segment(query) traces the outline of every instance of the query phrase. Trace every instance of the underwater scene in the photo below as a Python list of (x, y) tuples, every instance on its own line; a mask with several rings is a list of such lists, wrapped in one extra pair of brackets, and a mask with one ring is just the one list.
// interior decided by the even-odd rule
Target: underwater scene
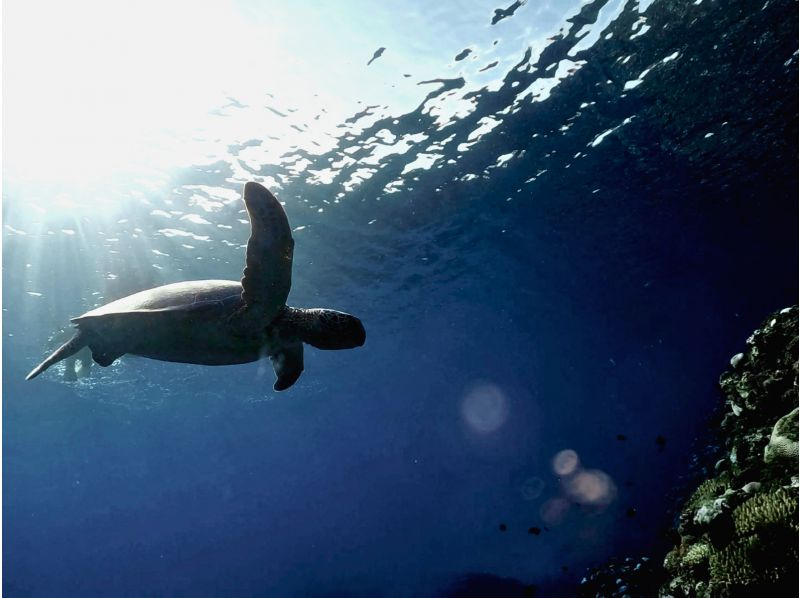
[(106, 597), (797, 596), (798, 544), (798, 5), (792, 0), (502, 0), (287, 2), (250, 0), (68, 3), (13, 0), (3, 3), (2, 376), (2, 591), (8, 597)]

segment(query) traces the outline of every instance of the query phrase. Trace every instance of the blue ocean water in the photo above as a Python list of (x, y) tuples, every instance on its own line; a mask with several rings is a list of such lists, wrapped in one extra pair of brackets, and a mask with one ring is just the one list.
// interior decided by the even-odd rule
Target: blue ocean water
[[(128, 147), (120, 168), (111, 149), (87, 154), (66, 149), (35, 162), (21, 140), (45, 134), (34, 126), (15, 137), (16, 118), (48, 124), (48, 114), (30, 114), (23, 87), (7, 88), (3, 210), (3, 592), (10, 596), (393, 596), (514, 595), (533, 584), (540, 595), (573, 596), (585, 569), (616, 556), (664, 556), (676, 504), (712, 434), (719, 374), (765, 315), (797, 301), (797, 6), (789, 0), (745, 1), (602, 0), (539, 3), (498, 4), (483, 2), (364, 4), (296, 13), (267, 4), (237, 2), (227, 8), (264, 35), (243, 40), (242, 62), (319, 68), (290, 96), (286, 81), (227, 79), (224, 99), (205, 110), (198, 130), (149, 130)], [(368, 332), (365, 347), (341, 352), (306, 351), (306, 371), (291, 390), (275, 394), (270, 363), (211, 368), (126, 357), (71, 383), (57, 366), (30, 383), (23, 377), (54, 345), (53, 335), (79, 313), (134, 291), (184, 279), (240, 279), (248, 227), (239, 193), (248, 180), (263, 182), (284, 202), (296, 242), (291, 305), (340, 309), (360, 316)], [(95, 134), (100, 148), (150, 101), (142, 99), (127, 113), (103, 114), (101, 99), (78, 114), (101, 123)], [(175, 49), (175, 78), (204, 71), (192, 58), (213, 56), (227, 38), (200, 38), (197, 48)], [(281, 22), (287, 55), (275, 55), (268, 33), (272, 18)], [(9, 29), (26, 21), (11, 9), (5, 15)], [(191, 31), (193, 13), (180, 14)]]

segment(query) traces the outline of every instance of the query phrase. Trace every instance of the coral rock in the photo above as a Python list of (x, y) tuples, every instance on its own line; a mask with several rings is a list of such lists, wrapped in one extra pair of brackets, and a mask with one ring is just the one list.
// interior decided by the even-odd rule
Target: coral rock
[(764, 448), (764, 462), (768, 464), (778, 461), (787, 461), (793, 464), (797, 462), (798, 458), (798, 407), (777, 421), (772, 431), (768, 445)]

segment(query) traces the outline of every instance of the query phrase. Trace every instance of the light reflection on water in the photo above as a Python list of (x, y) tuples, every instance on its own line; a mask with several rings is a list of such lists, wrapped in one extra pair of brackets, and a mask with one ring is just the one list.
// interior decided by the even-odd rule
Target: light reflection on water
[[(581, 3), (565, 1), (521, 6), (514, 15), (488, 28), (482, 3), (465, 3), (455, 20), (451, 10), (439, 15), (423, 5), (409, 5), (406, 15), (377, 15), (383, 26), (372, 24), (370, 35), (360, 28), (363, 7), (358, 3), (301, 13), (248, 5), (194, 9), (177, 3), (160, 12), (150, 44), (134, 44), (148, 14), (146, 6), (113, 18), (133, 19), (124, 27), (96, 27), (92, 19), (73, 19), (88, 29), (73, 33), (82, 45), (63, 44), (61, 61), (77, 60), (97, 46), (106, 48), (105, 60), (128, 60), (110, 67), (85, 61), (85, 70), (71, 70), (63, 85), (73, 92), (67, 105), (62, 97), (26, 88), (26, 96), (12, 94), (8, 103), (19, 117), (10, 123), (6, 177), (11, 197), (38, 197), (38, 204), (68, 212), (100, 201), (107, 210), (120, 199), (138, 195), (147, 202), (176, 193), (183, 199), (174, 216), (193, 216), (189, 208), (218, 209), (218, 196), (232, 201), (230, 183), (258, 179), (277, 190), (295, 185), (323, 185), (326, 199), (307, 207), (319, 211), (345, 197), (387, 164), (389, 156), (405, 156), (399, 177), (385, 181), (383, 196), (409, 184), (403, 175), (442, 166), (452, 147), (466, 153), (504, 119), (532, 100), (545, 102), (555, 87), (577, 72), (579, 64), (567, 57), (587, 50), (620, 11), (619, 3), (595, 2), (601, 10), (581, 21), (580, 29), (569, 21)], [(336, 51), (320, 61), (321, 47), (297, 43), (297, 39), (319, 39), (327, 17), (359, 34), (350, 44), (335, 44)], [(59, 64), (48, 64), (39, 45), (11, 63), (9, 80), (36, 68), (49, 71)], [(362, 60), (370, 38), (379, 34), (388, 51), (369, 67)], [(174, 53), (158, 45), (169, 29), (169, 48), (182, 47), (182, 34), (193, 55), (176, 66)], [(195, 176), (216, 184), (196, 184), (189, 173), (174, 182), (171, 168), (196, 168)], [(499, 92), (511, 103), (488, 111), (482, 104)], [(21, 20), (20, 31), (31, 16), (18, 3), (8, 18)], [(98, 5), (81, 5), (87, 16), (109, 17)], [(112, 192), (107, 183), (124, 172), (125, 184)], [(118, 160), (136, 157), (136, 162), (102, 164), (119, 152)], [(415, 34), (410, 47), (401, 31), (412, 26)], [(409, 130), (409, 117), (426, 125), (417, 131)], [(25, 123), (45, 115), (52, 120), (25, 127)], [(58, 45), (59, 31), (47, 32), (51, 44)], [(136, 150), (119, 141), (134, 136)], [(131, 68), (138, 61), (151, 65), (151, 69)], [(38, 193), (45, 172), (44, 188), (59, 190)], [(191, 18), (192, 28), (177, 26)], [(337, 85), (328, 81), (333, 67)], [(465, 46), (472, 51), (457, 61)], [(260, 28), (270, 21), (268, 36)], [(92, 156), (90, 170), (84, 156)]]
[[(103, 168), (95, 159), (114, 154), (119, 134), (92, 110), (79, 111), (33, 128), (14, 122), (8, 132), (4, 238), (28, 254), (42, 253), (35, 244), (68, 248), (89, 280), (139, 272), (132, 288), (200, 273), (235, 279), (248, 229), (238, 194), (243, 182), (256, 179), (268, 185), (285, 204), (300, 239), (308, 248), (333, 226), (374, 256), (372, 236), (382, 243), (408, 233), (425, 235), (419, 224), (466, 208), (463, 201), (509, 170), (530, 170), (522, 185), (495, 201), (531, 200), (547, 188), (543, 181), (585, 159), (632, 117), (607, 118), (599, 108), (628, 94), (626, 82), (641, 77), (641, 72), (680, 68), (680, 55), (660, 49), (657, 60), (628, 60), (649, 37), (641, 34), (649, 3), (634, 3), (624, 12), (620, 2), (525, 4), (491, 26), (481, 3), (465, 3), (457, 16), (412, 6), (405, 15), (377, 15), (381, 24), (371, 34), (361, 30), (362, 6), (348, 3), (347, 13), (328, 7), (319, 14), (282, 12), (242, 3), (220, 17), (214, 8), (193, 13), (192, 39), (214, 40), (191, 61), (192, 68), (171, 83), (174, 57), (159, 65), (157, 43), (141, 58), (156, 69), (137, 85), (135, 69), (113, 70), (149, 99), (133, 110), (137, 95), (118, 105), (113, 94), (104, 98), (104, 105), (147, 146), (167, 152), (169, 161), (121, 147), (124, 155), (139, 155), (143, 163)], [(359, 32), (352, 44), (339, 44), (324, 62), (317, 46), (286, 41), (289, 21), (297, 23), (311, 40), (326, 26), (325, 17)], [(614, 64), (614, 77), (582, 72), (598, 46), (611, 43), (624, 33), (629, 57)], [(25, 148), (45, 148), (83, 135), (100, 144), (90, 150), (73, 145), (55, 160)], [(553, 93), (577, 77), (581, 88), (594, 81), (597, 90), (554, 105)], [(23, 123), (50, 109), (37, 103), (21, 106), (23, 96), (12, 95), (8, 103)], [(47, 260), (38, 256), (25, 279), (25, 291), (43, 293), (47, 288), (39, 274)], [(183, 116), (170, 134), (182, 138), (189, 154), (161, 142), (159, 130), (169, 127), (177, 111)], [(78, 95), (95, 93), (92, 64), (70, 87)], [(33, 64), (44, 68), (41, 54), (33, 51), (12, 65), (10, 79)], [(187, 18), (185, 8), (173, 7), (159, 15), (164, 29)], [(378, 32), (387, 51), (367, 67), (368, 44)], [(111, 33), (92, 26), (92, 39), (73, 51), (84, 53)], [(186, 94), (172, 94), (170, 85), (190, 85), (203, 85), (187, 104)], [(389, 21), (416, 33), (410, 46), (387, 26)], [(123, 36), (138, 35), (135, 19), (116, 42), (120, 53), (132, 43)], [(103, 293), (80, 299), (86, 309), (110, 298)], [(434, 266), (439, 276), (458, 271), (459, 256), (451, 267)], [(277, 36), (256, 35), (267, 19)], [(8, 18), (29, 19), (19, 4)], [(333, 62), (338, 84), (326, 86)], [(60, 96), (41, 94), (38, 101), (60, 102)], [(492, 148), (510, 142), (512, 152)], [(31, 131), (48, 133), (46, 144)], [(25, 169), (36, 163), (35, 178)], [(41, 240), (44, 235), (73, 238)], [(216, 105), (213, 94), (225, 94)], [(432, 189), (419, 197), (416, 189)], [(258, 54), (269, 56), (258, 65)], [(95, 167), (87, 170), (88, 155)]]
[[(110, 12), (102, 3), (81, 2), (66, 9), (57, 3), (47, 7), (51, 17), (42, 23), (33, 4), (9, 3), (7, 18), (17, 26), (8, 33), (17, 50), (4, 75), (10, 84), (25, 78), (27, 85), (6, 99), (17, 117), (6, 124), (11, 147), (9, 169), (27, 184), (46, 172), (49, 179), (84, 185), (117, 172), (138, 173), (239, 158), (243, 168), (284, 163), (288, 171), (299, 174), (303, 167), (285, 158), (291, 149), (324, 153), (344, 134), (358, 134), (383, 115), (399, 117), (416, 106), (428, 90), (419, 83), (439, 77), (467, 76), (471, 83), (464, 91), (499, 85), (499, 78), (524, 46), (555, 31), (560, 16), (576, 3), (564, 2), (553, 9), (539, 9), (524, 25), (507, 18), (496, 31), (486, 27), (485, 7), (479, 2), (464, 3), (457, 19), (448, 9), (432, 9), (423, 3), (404, 5), (405, 13), (377, 13), (363, 2), (314, 7), (223, 2), (201, 7), (185, 2), (143, 4)], [(466, 38), (474, 49), (468, 60), (453, 61)], [(380, 43), (389, 50), (367, 69), (367, 58)], [(35, 22), (38, 33), (36, 44), (26, 34)], [(68, 36), (57, 24), (67, 20), (73, 25)], [(335, 22), (338, 35), (332, 39), (328, 32)], [(490, 61), (498, 64), (490, 70), (479, 70)], [(456, 111), (435, 108), (444, 117)], [(147, 43), (141, 43), (142, 32), (147, 32)], [(90, 169), (83, 156), (92, 156)]]

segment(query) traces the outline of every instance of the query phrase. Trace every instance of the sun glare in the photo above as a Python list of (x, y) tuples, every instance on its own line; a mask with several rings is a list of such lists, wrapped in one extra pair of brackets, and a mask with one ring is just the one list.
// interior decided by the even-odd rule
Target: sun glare
[[(416, 108), (431, 89), (418, 83), (443, 77), (465, 76), (470, 80), (464, 90), (502, 80), (502, 67), (483, 74), (477, 61), (453, 62), (453, 57), (463, 49), (464, 37), (475, 41), (470, 47), (488, 61), (515, 62), (522, 42), (516, 38), (502, 51), (479, 10), (480, 20), (460, 24), (457, 32), (425, 4), (410, 2), (403, 12), (374, 11), (371, 2), (296, 4), (242, 0), (206, 2), (144, 0), (134, 3), (111, 0), (10, 0), (3, 3), (4, 89), (3, 127), (5, 198), (11, 201), (32, 199), (56, 212), (102, 205), (114, 207), (126, 194), (128, 182), (161, 195), (172, 191), (161, 186), (176, 169), (225, 162), (231, 165), (232, 184), (252, 175), (244, 168), (284, 162), (295, 147), (318, 155), (332, 149), (343, 134), (356, 134), (380, 114), (400, 116)], [(443, 124), (471, 109), (455, 100), (427, 107)], [(373, 65), (367, 62), (378, 47), (390, 48)], [(352, 117), (367, 106), (380, 108), (355, 121)], [(430, 168), (436, 153), (414, 167)], [(244, 150), (232, 155), (230, 145), (245, 146)]]
[[(46, 3), (19, 0), (4, 4), (6, 60), (4, 66), (5, 91), (4, 140), (6, 177), (21, 184), (49, 179), (70, 186), (103, 179), (113, 174), (130, 173), (202, 163), (224, 150), (218, 140), (232, 141), (247, 136), (254, 123), (238, 114), (255, 102), (262, 112), (270, 93), (290, 103), (313, 97), (292, 61), (281, 54), (282, 31), (251, 25), (232, 2), (197, 3), (180, 1), (123, 3), (112, 2)], [(288, 134), (280, 135), (284, 151), (293, 140)], [(281, 123), (276, 123), (275, 130), (283, 133)]]

